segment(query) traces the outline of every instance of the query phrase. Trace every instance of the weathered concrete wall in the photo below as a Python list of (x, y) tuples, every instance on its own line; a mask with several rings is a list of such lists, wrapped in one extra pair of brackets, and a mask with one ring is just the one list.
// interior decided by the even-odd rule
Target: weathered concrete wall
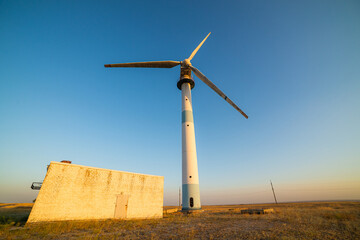
[(115, 209), (118, 195), (124, 195), (128, 196), (126, 218), (130, 219), (139, 218), (160, 218), (163, 214), (163, 192), (164, 178), (160, 176), (147, 175), (103, 169), (64, 163), (55, 162), (51, 162), (37, 198), (29, 217), (28, 222), (71, 220), (100, 219), (105, 219), (114, 218), (115, 214)]

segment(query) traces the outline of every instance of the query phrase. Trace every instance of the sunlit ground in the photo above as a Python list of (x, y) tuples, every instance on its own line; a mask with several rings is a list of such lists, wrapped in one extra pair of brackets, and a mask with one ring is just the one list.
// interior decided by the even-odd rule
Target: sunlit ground
[[(33, 204), (0, 204), (0, 213), (1, 225), (0, 232), (0, 239), (76, 239), (80, 238), (89, 239), (115, 239), (119, 238), (130, 239), (360, 239), (360, 202), (307, 202), (305, 203), (282, 203), (277, 205), (273, 204), (241, 205), (203, 206), (203, 212), (189, 215), (173, 211), (175, 207), (164, 207), (164, 219), (135, 220), (73, 221), (33, 224), (24, 226)], [(245, 208), (272, 208), (276, 211), (272, 214), (258, 215), (244, 215), (239, 212)]]

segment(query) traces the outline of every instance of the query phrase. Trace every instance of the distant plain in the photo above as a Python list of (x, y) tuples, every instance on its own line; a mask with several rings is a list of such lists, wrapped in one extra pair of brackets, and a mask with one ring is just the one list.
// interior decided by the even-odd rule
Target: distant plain
[[(71, 221), (61, 222), (41, 223), (24, 226), (33, 205), (29, 203), (19, 204), (0, 204), (0, 239), (134, 239), (360, 239), (360, 202), (352, 201), (343, 202), (314, 202), (269, 204), (235, 205), (203, 206), (203, 212), (191, 214), (185, 214), (175, 211), (176, 207), (164, 206), (164, 218), (160, 219), (134, 220)], [(275, 212), (270, 214), (260, 215), (255, 214), (249, 215), (239, 213), (244, 208), (273, 208)]]

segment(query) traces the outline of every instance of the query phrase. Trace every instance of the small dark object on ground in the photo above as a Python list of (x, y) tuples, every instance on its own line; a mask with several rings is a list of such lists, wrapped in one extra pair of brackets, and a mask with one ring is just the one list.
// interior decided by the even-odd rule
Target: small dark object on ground
[(241, 210), (241, 214), (261, 214), (274, 213), (274, 211), (271, 207), (270, 209), (247, 209)]

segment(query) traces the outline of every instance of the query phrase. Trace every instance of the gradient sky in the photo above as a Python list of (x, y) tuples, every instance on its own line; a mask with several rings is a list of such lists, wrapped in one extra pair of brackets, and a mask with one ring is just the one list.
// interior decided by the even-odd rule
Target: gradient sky
[(208, 33), (213, 32), (191, 62), (199, 69), (249, 115), (248, 121), (195, 76), (196, 86), (192, 91), (202, 204), (253, 203), (273, 201), (269, 180), (273, 182), (279, 201), (360, 199), (360, 1), (284, 1), (58, 1), (25, 1), (0, 1), (0, 202), (31, 202), (38, 192), (30, 189), (32, 181), (43, 181), (49, 161), (71, 160), (74, 164), (165, 176), (164, 204), (177, 204), (178, 189), (181, 185), (181, 93), (176, 86), (179, 76), (179, 66), (172, 69), (104, 69), (104, 64), (134, 61), (185, 60)]

